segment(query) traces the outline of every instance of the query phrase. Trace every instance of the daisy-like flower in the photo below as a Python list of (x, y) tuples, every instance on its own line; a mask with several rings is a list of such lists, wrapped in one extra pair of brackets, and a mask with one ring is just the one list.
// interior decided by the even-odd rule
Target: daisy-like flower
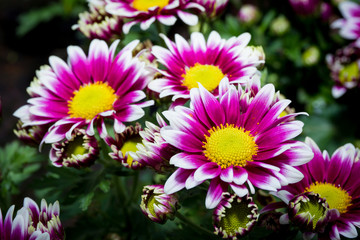
[(214, 211), (213, 215), (213, 219), (215, 231), (215, 234), (220, 236), (224, 239), (230, 239), (235, 240), (248, 234), (257, 222), (259, 216), (258, 212), (258, 208), (251, 197), (247, 195), (239, 198), (236, 194), (224, 193), (221, 201)]
[(143, 193), (141, 197), (141, 202), (140, 206), (143, 213), (151, 220), (158, 223), (163, 224), (169, 219), (174, 219), (177, 209), (179, 208), (177, 194), (172, 194), (168, 195), (164, 193), (164, 185), (148, 185), (143, 187)]
[(355, 44), (360, 48), (360, 4), (354, 2), (348, 1), (343, 1), (338, 6), (341, 13), (344, 18), (334, 21), (331, 25), (332, 28), (339, 29), (339, 33), (344, 39), (355, 40)]
[(197, 16), (183, 10), (194, 9), (202, 11), (205, 9), (196, 3), (188, 0), (151, 0), (153, 1), (145, 0), (106, 0), (107, 4), (105, 10), (111, 14), (116, 15), (124, 19), (130, 19), (123, 25), (123, 31), (126, 35), (128, 33), (133, 25), (140, 23), (140, 28), (143, 30), (147, 30), (150, 26), (150, 25), (156, 21), (158, 21), (162, 24), (170, 26), (175, 24), (176, 20), (177, 20), (176, 15), (185, 23), (192, 26), (197, 24), (198, 20)]
[(224, 11), (228, 4), (229, 0), (193, 0), (193, 2), (197, 3), (202, 6), (203, 6), (205, 10), (204, 14), (209, 18), (214, 18), (220, 15)]
[(360, 86), (360, 48), (355, 45), (357, 44), (353, 43), (345, 47), (337, 50), (334, 54), (328, 54), (326, 57), (326, 61), (327, 65), (331, 72), (331, 77), (334, 81), (335, 84), (332, 88), (332, 94), (334, 98), (338, 98), (342, 96), (347, 90), (355, 87)]
[(61, 166), (78, 168), (91, 166), (94, 162), (99, 153), (99, 148), (98, 143), (95, 137), (87, 135), (84, 129), (75, 129), (72, 135), (71, 139), (61, 142), (53, 143), (50, 152), (49, 157), (53, 164), (58, 167), (63, 167)]
[[(307, 192), (312, 192), (319, 195), (321, 198), (325, 199), (329, 206), (330, 210), (337, 212), (336, 217), (329, 222), (324, 233), (326, 239), (340, 239), (340, 235), (349, 238), (353, 238), (357, 237), (356, 227), (360, 228), (360, 195), (359, 180), (358, 176), (360, 168), (359, 155), (360, 157), (360, 150), (355, 148), (352, 144), (347, 144), (337, 149), (330, 158), (326, 150), (321, 152), (315, 142), (309, 138), (305, 138), (305, 143), (312, 148), (314, 155), (312, 160), (306, 164), (297, 168), (304, 174), (304, 178), (300, 182), (286, 186), (274, 194), (281, 199), (287, 204), (296, 196)], [(282, 221), (286, 222), (287, 215), (284, 215)]]
[(88, 58), (79, 46), (68, 46), (68, 64), (56, 56), (51, 56), (49, 60), (50, 65), (37, 72), (37, 82), (30, 87), (32, 98), (28, 100), (28, 104), (18, 109), (14, 114), (24, 123), (23, 127), (49, 124), (51, 126), (42, 141), (46, 143), (59, 142), (65, 138), (72, 139), (72, 133), (75, 128), (86, 128), (86, 134), (93, 136), (95, 132), (94, 128), (97, 127), (101, 137), (106, 137), (105, 119), (112, 119), (114, 130), (119, 133), (125, 130), (124, 122), (131, 122), (141, 118), (145, 114), (142, 108), (153, 104), (153, 101), (139, 102), (146, 97), (143, 90), (153, 76), (144, 68), (145, 64), (132, 56), (132, 51), (140, 41), (133, 41), (126, 46), (114, 57), (116, 48), (119, 41), (115, 41), (109, 49), (105, 41), (95, 39), (90, 42)]
[(115, 133), (115, 139), (109, 136), (105, 137), (105, 141), (110, 147), (112, 151), (109, 155), (111, 158), (121, 163), (125, 167), (133, 169), (137, 169), (143, 167), (141, 163), (139, 158), (136, 153), (137, 149), (137, 144), (141, 143), (141, 138), (139, 133), (142, 129), (140, 124), (136, 123), (135, 127), (131, 125), (126, 127), (126, 129), (121, 133)]
[(84, 12), (79, 14), (79, 18), (78, 23), (72, 26), (72, 29), (81, 31), (86, 37), (92, 39), (96, 38), (101, 39), (107, 41), (116, 37), (122, 34), (123, 21), (121, 17), (110, 14), (105, 11), (105, 0), (88, 0), (89, 11)]
[(49, 126), (44, 125), (38, 126), (31, 126), (23, 127), (23, 123), (19, 120), (17, 124), (16, 125), (16, 129), (14, 129), (14, 133), (22, 142), (26, 144), (34, 147), (39, 146), (49, 127)]
[(239, 86), (238, 90), (225, 79), (220, 83), (218, 99), (207, 90), (199, 84), (199, 88), (192, 89), (190, 93), (191, 100), (190, 104), (191, 108), (180, 106), (175, 107), (174, 111), (166, 111), (162, 113), (169, 121), (169, 126), (161, 128), (161, 135), (166, 141), (182, 151), (170, 158), (170, 163), (179, 168), (168, 178), (165, 184), (165, 192), (169, 194), (176, 192), (184, 188), (190, 189), (210, 179), (210, 184), (207, 194), (205, 204), (207, 208), (215, 208), (220, 201), (222, 193), (227, 192), (229, 186), (240, 197), (244, 196), (249, 193), (248, 186), (251, 193), (255, 193), (254, 187), (265, 190), (276, 190), (287, 184), (300, 181), (303, 177), (302, 173), (292, 166), (304, 164), (312, 158), (313, 154), (307, 145), (299, 141), (291, 140), (302, 132), (303, 123), (294, 119), (299, 113), (289, 114), (283, 117), (278, 117), (289, 104), (289, 100), (276, 101), (274, 85), (268, 84), (261, 88), (259, 78), (254, 78), (244, 89)]
[(173, 156), (180, 150), (167, 143), (160, 133), (161, 129), (167, 125), (163, 118), (157, 113), (156, 117), (158, 125), (152, 123), (147, 121), (146, 124), (146, 128), (142, 131), (138, 132), (142, 138), (142, 144), (137, 144), (138, 151), (136, 153), (142, 165), (152, 168), (157, 172), (162, 173), (170, 168), (169, 160)]
[(60, 211), (59, 202), (57, 201), (53, 204), (47, 205), (46, 200), (42, 199), (40, 209), (36, 203), (28, 197), (24, 199), (23, 207), (17, 211), (15, 218), (13, 220), (13, 216), (15, 207), (14, 205), (9, 208), (3, 221), (2, 213), (0, 208), (0, 231), (2, 240), (61, 240), (65, 239), (64, 229), (63, 228), (59, 217)]
[(256, 65), (263, 62), (258, 59), (255, 54), (249, 56), (247, 53), (243, 55), (244, 49), (250, 41), (251, 36), (247, 32), (237, 37), (233, 37), (227, 40), (223, 39), (217, 32), (212, 31), (206, 43), (204, 36), (198, 32), (191, 33), (191, 40), (190, 44), (178, 34), (175, 35), (175, 42), (170, 41), (165, 35), (161, 35), (167, 45), (168, 49), (158, 46), (154, 46), (152, 52), (160, 63), (167, 69), (163, 70), (158, 70), (164, 77), (156, 79), (149, 84), (149, 88), (156, 92), (160, 93), (160, 97), (173, 96), (171, 101), (177, 101), (174, 105), (183, 104), (190, 98), (190, 90), (198, 87), (199, 82), (209, 91), (216, 96), (218, 95), (218, 87), (221, 80), (225, 77), (229, 78), (230, 83), (245, 83), (250, 77), (256, 73)]

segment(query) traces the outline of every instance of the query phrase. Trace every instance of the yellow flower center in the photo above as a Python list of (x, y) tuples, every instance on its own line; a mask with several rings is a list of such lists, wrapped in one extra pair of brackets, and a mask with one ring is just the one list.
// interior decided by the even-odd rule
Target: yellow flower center
[(204, 151), (204, 155), (211, 161), (216, 163), (221, 166), (222, 170), (230, 166), (239, 166), (244, 167), (248, 161), (253, 161), (252, 157), (257, 154), (258, 147), (249, 131), (245, 131), (242, 127), (236, 127), (232, 124), (226, 124), (226, 126), (221, 125), (221, 126), (214, 127), (207, 131), (211, 134), (209, 136), (205, 135), (206, 140), (203, 145)]
[(225, 76), (222, 72), (217, 66), (209, 65), (202, 65), (198, 63), (197, 62), (194, 66), (186, 70), (186, 73), (181, 76), (184, 78), (182, 85), (186, 86), (189, 90), (193, 88), (198, 88), (198, 83), (200, 83), (210, 92), (217, 88), (220, 82), (224, 77)]
[[(123, 158), (124, 157), (126, 152), (134, 152), (138, 151), (137, 147), (135, 146), (139, 143), (141, 143), (142, 138), (140, 137), (135, 137), (130, 139), (125, 142), (120, 150), (123, 154)], [(130, 167), (132, 165), (133, 159), (129, 153), (127, 157), (127, 162)]]
[(160, 8), (161, 9), (169, 4), (169, 0), (134, 0), (133, 3), (132, 7), (140, 11), (148, 11), (148, 9), (152, 7), (156, 7), (156, 6)]
[(341, 214), (346, 212), (348, 207), (352, 205), (351, 204), (352, 199), (350, 195), (345, 190), (340, 187), (337, 187), (333, 184), (327, 183), (323, 183), (315, 182), (305, 189), (305, 192), (312, 192), (317, 193), (319, 194), (321, 198), (325, 198), (328, 204), (331, 209), (337, 209), (340, 213)]
[(344, 66), (344, 68), (340, 70), (339, 75), (339, 79), (342, 83), (354, 81), (355, 79), (359, 79), (360, 78), (360, 74), (359, 67), (357, 62), (354, 62), (348, 65)]
[(66, 152), (69, 157), (73, 155), (77, 156), (78, 155), (82, 155), (88, 152), (88, 150), (83, 146), (84, 142), (83, 137), (81, 136), (77, 136), (67, 145)]
[(81, 86), (79, 90), (74, 91), (74, 96), (68, 102), (69, 115), (73, 118), (81, 118), (90, 120), (94, 118), (98, 114), (108, 110), (113, 110), (113, 104), (117, 98), (114, 89), (109, 86), (103, 82), (97, 82), (85, 86)]
[(299, 211), (297, 215), (299, 215), (305, 213), (309, 213), (312, 221), (312, 228), (314, 231), (316, 227), (319, 220), (325, 216), (327, 210), (318, 202), (313, 200), (309, 200), (311, 201), (301, 204)]

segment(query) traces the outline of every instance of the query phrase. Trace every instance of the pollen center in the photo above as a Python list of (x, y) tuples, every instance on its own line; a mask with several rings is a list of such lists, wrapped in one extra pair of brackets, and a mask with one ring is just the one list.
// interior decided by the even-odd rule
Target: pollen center
[(348, 65), (344, 66), (344, 68), (340, 70), (339, 75), (339, 80), (343, 83), (347, 82), (351, 82), (355, 80), (360, 78), (360, 75), (359, 66), (357, 62), (354, 62)]
[(117, 97), (113, 88), (112, 88), (105, 83), (101, 82), (97, 82), (92, 84), (81, 86), (79, 90), (74, 91), (74, 96), (68, 102), (68, 110), (69, 108), (68, 114), (73, 118), (81, 118), (90, 120), (94, 118), (98, 114), (108, 110), (113, 110), (113, 104)]
[(133, 7), (134, 8), (140, 11), (148, 11), (149, 8), (154, 7), (158, 7), (161, 9), (169, 4), (169, 0), (134, 0), (132, 5)]
[(194, 66), (186, 70), (186, 73), (181, 76), (184, 78), (182, 85), (186, 86), (189, 90), (193, 88), (198, 88), (198, 83), (200, 83), (210, 92), (217, 88), (220, 82), (224, 77), (225, 76), (222, 72), (217, 66), (209, 65), (202, 65), (198, 63), (197, 62)]
[(253, 161), (252, 157), (257, 154), (258, 147), (255, 141), (253, 136), (247, 131), (240, 127), (236, 127), (232, 124), (226, 124), (226, 126), (221, 125), (221, 126), (214, 127), (208, 131), (210, 134), (209, 136), (205, 135), (206, 141), (203, 142), (204, 154), (209, 160), (216, 163), (221, 166), (222, 170), (230, 166), (239, 166), (244, 167), (248, 161)]
[(343, 189), (339, 187), (337, 187), (333, 184), (327, 183), (323, 183), (315, 182), (305, 189), (305, 192), (312, 192), (317, 193), (319, 194), (321, 198), (325, 198), (328, 204), (331, 209), (337, 209), (339, 212), (341, 214), (346, 212), (348, 207), (351, 206), (352, 197)]
[(141, 143), (142, 139), (141, 137), (134, 137), (136, 138), (131, 138), (131, 139), (126, 141), (123, 145), (120, 150), (123, 154), (123, 158), (125, 155), (125, 153), (128, 153), (127, 159), (127, 163), (129, 164), (130, 167), (132, 165), (133, 159), (129, 153), (127, 152), (134, 152), (138, 151), (137, 147), (135, 146), (139, 143)]
[(231, 208), (226, 208), (226, 213), (225, 211), (224, 216), (220, 221), (220, 225), (225, 232), (229, 235), (231, 234), (231, 235), (235, 236), (238, 231), (239, 233), (239, 229), (247, 229), (247, 227), (248, 223), (252, 220), (248, 217), (252, 215), (251, 210), (248, 206), (248, 204), (244, 202), (233, 202)]

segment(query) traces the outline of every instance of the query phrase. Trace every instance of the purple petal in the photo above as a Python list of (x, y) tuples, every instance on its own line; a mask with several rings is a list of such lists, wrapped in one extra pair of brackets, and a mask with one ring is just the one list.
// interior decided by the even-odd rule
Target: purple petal
[(215, 208), (219, 203), (220, 202), (222, 197), (222, 193), (227, 191), (227, 187), (229, 186), (225, 183), (219, 180), (219, 178), (216, 178), (212, 180), (211, 181), (207, 194), (205, 202), (206, 208), (211, 209)]
[(170, 164), (172, 164), (177, 167), (185, 169), (196, 169), (205, 164), (208, 162), (203, 155), (188, 154), (188, 153), (181, 152), (173, 156), (170, 160)]
[(233, 180), (235, 184), (240, 185), (244, 184), (245, 182), (248, 178), (248, 174), (246, 170), (244, 168), (240, 167), (234, 167), (233, 170)]
[(205, 180), (214, 178), (218, 176), (221, 172), (221, 167), (217, 164), (213, 162), (208, 162), (208, 163), (201, 165), (195, 172), (194, 177), (196, 181), (203, 181)]
[(180, 131), (173, 130), (169, 127), (165, 127), (161, 129), (161, 136), (170, 144), (184, 151), (195, 153), (202, 153), (203, 151), (202, 147), (203, 143), (199, 140), (191, 135), (185, 133)]
[(233, 181), (234, 177), (233, 166), (230, 166), (225, 169), (221, 170), (220, 179), (225, 182), (228, 182), (229, 183)]
[(25, 230), (27, 227), (28, 226), (24, 226), (24, 219), (22, 215), (17, 215), (14, 220), (12, 224), (11, 235), (12, 236), (8, 239), (24, 240), (25, 238)]
[(246, 195), (247, 193), (248, 195), (248, 190), (246, 186), (242, 185), (238, 186), (240, 185), (230, 184), (230, 186), (233, 190), (237, 196), (242, 197)]
[(184, 188), (187, 179), (190, 175), (193, 172), (190, 170), (186, 170), (179, 168), (168, 178), (164, 186), (164, 192), (167, 194), (171, 194), (176, 192)]

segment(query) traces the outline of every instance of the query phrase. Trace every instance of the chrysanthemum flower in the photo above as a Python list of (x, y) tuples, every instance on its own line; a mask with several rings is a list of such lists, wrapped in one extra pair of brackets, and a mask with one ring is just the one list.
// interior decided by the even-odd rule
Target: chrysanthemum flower
[(109, 155), (111, 158), (119, 162), (124, 166), (128, 168), (135, 169), (140, 168), (144, 166), (140, 163), (140, 160), (136, 153), (137, 149), (137, 144), (141, 142), (141, 138), (139, 133), (142, 129), (140, 124), (136, 123), (135, 127), (131, 125), (126, 127), (126, 129), (121, 133), (115, 133), (115, 139), (108, 135), (104, 140), (111, 147), (112, 151)]
[(318, 0), (289, 0), (290, 3), (292, 7), (297, 14), (306, 16), (308, 15), (312, 15), (318, 12), (320, 7), (320, 1)]
[(240, 22), (244, 24), (251, 25), (255, 23), (260, 19), (261, 15), (260, 11), (259, 11), (258, 7), (252, 4), (246, 4), (242, 5), (238, 12), (237, 16)]
[(110, 14), (105, 11), (105, 0), (88, 0), (89, 11), (84, 12), (79, 14), (79, 18), (78, 23), (72, 26), (72, 29), (81, 31), (86, 37), (92, 39), (96, 38), (101, 39), (107, 41), (121, 35), (122, 33), (123, 19), (122, 21), (121, 17)]
[(61, 240), (65, 239), (64, 229), (63, 228), (59, 217), (60, 213), (60, 209), (58, 201), (53, 204), (47, 205), (46, 201), (42, 198), (40, 210), (36, 203), (31, 198), (25, 198), (24, 200), (23, 207), (17, 211), (15, 218), (13, 220), (13, 215), (15, 206), (14, 205), (9, 208), (4, 220), (0, 209), (0, 231), (2, 240)]
[(61, 166), (78, 168), (91, 166), (94, 162), (99, 153), (99, 148), (98, 143), (95, 137), (87, 135), (84, 129), (75, 129), (72, 134), (71, 139), (60, 142), (54, 143), (50, 151), (49, 157), (53, 164), (58, 167), (63, 167)]
[(115, 41), (110, 47), (102, 40), (93, 39), (89, 48), (88, 58), (80, 47), (74, 46), (68, 47), (68, 64), (56, 56), (51, 56), (49, 60), (50, 66), (37, 71), (37, 82), (31, 86), (32, 98), (28, 100), (28, 104), (20, 108), (13, 114), (25, 124), (22, 126), (51, 125), (42, 142), (51, 143), (60, 141), (65, 138), (70, 139), (75, 128), (86, 128), (86, 133), (92, 137), (95, 133), (94, 129), (96, 125), (101, 137), (105, 137), (105, 119), (112, 119), (114, 130), (119, 133), (125, 130), (124, 122), (131, 122), (140, 118), (145, 114), (142, 108), (153, 104), (153, 101), (139, 102), (146, 97), (143, 90), (152, 78), (144, 66), (145, 64), (137, 59), (132, 57), (132, 52), (138, 43), (138, 41), (131, 42), (114, 57), (116, 48), (119, 41)]
[(113, 15), (117, 15), (124, 19), (129, 19), (129, 21), (124, 24), (123, 31), (126, 35), (128, 33), (133, 25), (140, 23), (140, 28), (143, 30), (147, 30), (150, 26), (150, 25), (156, 21), (158, 21), (162, 24), (170, 26), (175, 24), (176, 20), (177, 20), (176, 15), (185, 23), (192, 26), (197, 24), (198, 20), (197, 16), (183, 10), (196, 9), (203, 11), (203, 7), (195, 3), (188, 0), (151, 0), (153, 1), (145, 0), (107, 0), (106, 11)]
[(244, 33), (237, 37), (233, 37), (227, 40), (223, 39), (217, 32), (212, 31), (206, 43), (203, 35), (198, 32), (191, 33), (191, 40), (190, 44), (178, 34), (175, 35), (175, 43), (164, 35), (161, 35), (167, 45), (168, 49), (158, 46), (154, 46), (152, 52), (160, 63), (167, 69), (158, 71), (165, 77), (156, 79), (149, 84), (149, 88), (156, 92), (160, 93), (160, 97), (173, 96), (171, 101), (176, 101), (180, 104), (185, 103), (190, 97), (190, 90), (198, 87), (198, 83), (200, 83), (217, 97), (219, 91), (218, 87), (221, 80), (225, 77), (229, 78), (230, 83), (245, 83), (256, 71), (255, 67), (259, 62), (255, 55), (251, 56), (243, 56), (243, 51), (250, 40), (250, 34)]
[(235, 240), (248, 234), (257, 222), (259, 216), (258, 211), (258, 207), (253, 201), (253, 199), (249, 196), (238, 197), (236, 194), (224, 193), (221, 201), (214, 211), (213, 215), (213, 219), (215, 231), (215, 234), (220, 236), (224, 239), (230, 239)]
[(314, 154), (313, 160), (297, 168), (304, 174), (304, 178), (300, 182), (283, 187), (281, 190), (274, 194), (284, 201), (287, 205), (295, 196), (308, 192), (312, 192), (325, 199), (329, 206), (330, 210), (336, 211), (338, 216), (329, 223), (324, 233), (326, 239), (340, 239), (340, 235), (349, 238), (354, 238), (358, 235), (355, 227), (360, 227), (360, 197), (359, 178), (360, 163), (359, 161), (360, 151), (351, 144), (347, 144), (338, 148), (330, 158), (326, 150), (322, 153), (314, 141), (306, 137), (305, 143), (310, 146)]
[(331, 25), (332, 28), (339, 29), (339, 33), (343, 38), (351, 40), (355, 40), (357, 42), (355, 43), (360, 49), (360, 4), (350, 1), (344, 1), (339, 4), (339, 9), (341, 13), (344, 18), (334, 21)]
[(219, 16), (224, 10), (227, 7), (229, 0), (193, 0), (193, 2), (197, 3), (202, 6), (203, 6), (205, 10), (204, 14), (209, 18), (213, 18)]
[(16, 129), (14, 129), (14, 133), (18, 138), (20, 140), (24, 143), (28, 145), (36, 147), (39, 146), (49, 127), (50, 126), (45, 125), (35, 126), (31, 126), (23, 127), (23, 123), (19, 120), (17, 124), (16, 125)]
[(142, 211), (149, 219), (153, 221), (161, 224), (165, 223), (169, 219), (174, 219), (177, 209), (179, 208), (177, 194), (172, 194), (168, 195), (164, 193), (164, 185), (148, 185), (143, 187), (143, 193), (141, 197), (141, 202), (140, 206)]
[(261, 88), (259, 78), (255, 78), (246, 87), (237, 89), (225, 79), (219, 85), (219, 100), (207, 90), (199, 84), (199, 88), (193, 88), (190, 93), (191, 101), (191, 108), (181, 106), (175, 107), (174, 111), (166, 111), (162, 113), (168, 119), (170, 125), (161, 129), (161, 135), (169, 143), (182, 151), (170, 158), (170, 163), (179, 168), (168, 178), (165, 184), (165, 192), (169, 194), (176, 192), (184, 188), (190, 189), (210, 179), (210, 184), (206, 198), (205, 204), (207, 208), (215, 208), (221, 199), (221, 194), (228, 191), (229, 186), (237, 195), (241, 197), (249, 193), (246, 183), (251, 193), (255, 193), (254, 186), (264, 190), (274, 190), (290, 183), (297, 182), (303, 178), (302, 173), (293, 167), (307, 162), (312, 158), (313, 154), (307, 145), (302, 142), (291, 140), (302, 132), (303, 122), (293, 120), (300, 113), (279, 117), (280, 113), (290, 104), (289, 100), (276, 101), (274, 86), (269, 84)]
[(144, 130), (139, 132), (139, 133), (142, 138), (142, 144), (138, 144), (137, 147), (138, 151), (136, 153), (142, 165), (153, 168), (156, 172), (163, 172), (170, 168), (169, 159), (180, 151), (168, 143), (163, 138), (160, 133), (161, 129), (167, 125), (161, 116), (157, 112), (156, 117), (158, 125), (152, 123), (147, 121), (146, 123), (146, 127)]
[(326, 59), (327, 65), (331, 72), (331, 77), (335, 83), (332, 89), (332, 94), (334, 98), (338, 98), (342, 96), (347, 90), (355, 87), (360, 86), (360, 47), (358, 47), (353, 43), (345, 47), (337, 50), (334, 54), (327, 54)]

